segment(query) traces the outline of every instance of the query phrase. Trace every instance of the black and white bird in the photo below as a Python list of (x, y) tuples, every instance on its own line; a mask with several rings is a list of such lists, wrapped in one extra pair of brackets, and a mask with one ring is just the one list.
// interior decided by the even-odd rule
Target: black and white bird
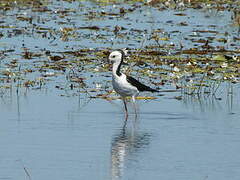
[(128, 112), (126, 102), (126, 97), (131, 97), (133, 102), (135, 111), (135, 115), (137, 115), (136, 109), (135, 98), (137, 95), (138, 97), (139, 92), (146, 91), (154, 92), (158, 92), (158, 91), (147, 86), (143, 84), (137, 80), (132, 77), (125, 74), (121, 72), (121, 66), (123, 63), (124, 58), (125, 56), (125, 52), (122, 50), (118, 50), (111, 52), (109, 56), (109, 60), (112, 64), (113, 62), (112, 73), (112, 84), (114, 89), (122, 98), (123, 99), (126, 116), (126, 120), (128, 116)]

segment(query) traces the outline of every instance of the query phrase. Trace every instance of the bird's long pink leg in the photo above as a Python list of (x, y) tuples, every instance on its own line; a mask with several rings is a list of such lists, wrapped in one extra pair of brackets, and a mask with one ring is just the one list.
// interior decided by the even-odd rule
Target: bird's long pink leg
[(126, 99), (124, 97), (123, 99), (125, 111), (126, 121), (128, 118), (128, 112), (127, 108)]
[(135, 117), (137, 117), (137, 110), (136, 103), (135, 96), (132, 96), (133, 106), (134, 104)]

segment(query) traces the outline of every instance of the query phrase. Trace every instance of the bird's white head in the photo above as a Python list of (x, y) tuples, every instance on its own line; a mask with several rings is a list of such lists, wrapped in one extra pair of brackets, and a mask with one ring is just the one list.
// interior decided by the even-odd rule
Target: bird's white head
[(109, 61), (114, 64), (116, 63), (119, 64), (123, 59), (124, 54), (120, 51), (114, 51), (110, 53), (109, 57)]

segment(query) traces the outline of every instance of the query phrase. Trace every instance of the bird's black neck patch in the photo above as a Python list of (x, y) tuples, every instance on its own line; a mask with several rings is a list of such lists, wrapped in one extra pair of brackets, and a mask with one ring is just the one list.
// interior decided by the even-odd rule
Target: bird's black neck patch
[(122, 57), (121, 55), (121, 61), (119, 65), (118, 66), (116, 73), (119, 77), (120, 76), (122, 75), (120, 71), (121, 65), (122, 65), (125, 54), (123, 50), (119, 49), (121, 50), (117, 50), (121, 53)]

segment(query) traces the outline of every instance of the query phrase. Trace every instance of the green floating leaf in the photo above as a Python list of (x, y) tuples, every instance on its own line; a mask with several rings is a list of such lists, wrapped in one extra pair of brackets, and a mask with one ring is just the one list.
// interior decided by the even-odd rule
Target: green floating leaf
[(226, 56), (221, 55), (217, 55), (213, 57), (212, 60), (217, 61), (225, 61), (228, 60), (224, 57)]

